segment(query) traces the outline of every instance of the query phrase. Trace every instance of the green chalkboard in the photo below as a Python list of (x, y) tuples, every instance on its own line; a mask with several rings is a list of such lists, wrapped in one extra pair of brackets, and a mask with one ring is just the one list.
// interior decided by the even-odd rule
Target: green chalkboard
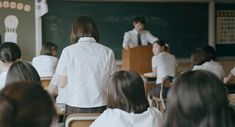
[(59, 47), (61, 49), (70, 44), (70, 32), (72, 21), (78, 16), (83, 15), (87, 15), (92, 17), (95, 21), (97, 25), (100, 35), (100, 42), (105, 45), (113, 49), (117, 59), (121, 58), (122, 43), (124, 32), (133, 29), (132, 23), (132, 19), (136, 16), (145, 16), (147, 21), (146, 29), (152, 32), (152, 34), (158, 37), (163, 40), (167, 41), (170, 45), (173, 53), (179, 58), (185, 58), (190, 56), (191, 50), (197, 47), (201, 47), (207, 44), (208, 40), (208, 3), (156, 3), (152, 2), (148, 3), (128, 2), (67, 2), (65, 1), (61, 2), (52, 0), (48, 2), (49, 8), (49, 13), (44, 16), (42, 20), (43, 30), (43, 41), (51, 41), (57, 44)]

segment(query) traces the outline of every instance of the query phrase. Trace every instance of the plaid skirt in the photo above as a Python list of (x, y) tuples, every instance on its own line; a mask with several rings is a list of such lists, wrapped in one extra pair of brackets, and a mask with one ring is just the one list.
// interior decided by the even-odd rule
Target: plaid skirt
[(105, 109), (106, 111), (107, 106), (103, 106), (91, 108), (83, 108), (75, 107), (67, 105), (65, 107), (64, 121), (65, 121), (67, 117), (71, 114), (78, 113), (102, 113)]

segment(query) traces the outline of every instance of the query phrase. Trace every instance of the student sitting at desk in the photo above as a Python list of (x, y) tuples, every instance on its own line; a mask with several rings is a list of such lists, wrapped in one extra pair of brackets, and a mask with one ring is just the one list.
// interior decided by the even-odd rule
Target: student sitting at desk
[(223, 67), (221, 64), (213, 60), (215, 59), (213, 58), (216, 58), (211, 56), (216, 56), (211, 54), (213, 52), (208, 52), (206, 48), (197, 48), (192, 52), (191, 57), (192, 66), (193, 66), (192, 70), (206, 70), (211, 72), (217, 76), (220, 80), (224, 80), (223, 79), (225, 75)]
[(58, 60), (57, 56), (56, 58), (57, 47), (54, 43), (48, 42), (46, 43), (44, 43), (42, 47), (41, 54), (41, 55), (34, 57), (32, 61), (33, 66), (35, 67), (38, 72), (41, 78), (42, 77), (52, 77), (54, 75), (56, 67)]
[[(175, 56), (169, 53), (169, 46), (164, 41), (160, 40), (158, 41), (153, 46), (153, 50), (154, 56), (152, 58), (152, 69), (153, 73), (157, 75), (157, 78), (155, 87), (153, 89), (151, 94), (155, 96), (159, 96), (160, 90), (160, 85), (162, 81), (163, 78), (167, 76), (172, 76), (173, 78), (176, 74), (176, 72), (177, 62)], [(165, 97), (166, 90), (164, 90), (164, 95)]]
[(135, 47), (143, 45), (148, 45), (148, 43), (151, 43), (152, 44), (158, 40), (158, 38), (153, 36), (149, 31), (145, 30), (144, 31), (145, 22), (145, 18), (143, 17), (136, 17), (135, 19), (134, 17), (133, 23), (134, 29), (130, 31), (126, 32), (125, 32), (123, 40), (123, 45), (122, 45), (124, 49), (132, 48)]
[(130, 71), (120, 71), (115, 73), (114, 74), (110, 80), (110, 84), (108, 87), (108, 109), (103, 112), (92, 124), (90, 127), (160, 127), (161, 125), (162, 120), (162, 116), (159, 110), (153, 107), (149, 107), (149, 104), (147, 99), (145, 95), (144, 84), (142, 79), (137, 73)]
[(2, 71), (2, 73), (0, 75), (0, 91), (3, 87), (4, 88), (7, 75), (8, 70), (13, 63), (21, 58), (21, 51), (19, 47), (16, 43), (10, 42), (6, 42), (0, 45), (0, 68)]

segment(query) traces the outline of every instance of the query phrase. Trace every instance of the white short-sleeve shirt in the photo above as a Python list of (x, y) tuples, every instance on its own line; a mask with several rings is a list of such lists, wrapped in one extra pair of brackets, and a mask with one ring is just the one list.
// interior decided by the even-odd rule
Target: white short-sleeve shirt
[(35, 68), (39, 74), (40, 77), (49, 77), (54, 75), (56, 67), (58, 60), (58, 58), (53, 56), (45, 55), (39, 55), (41, 56), (37, 56), (33, 58), (32, 63), (32, 64)]
[(0, 75), (0, 90), (4, 88), (5, 86), (7, 75), (7, 71), (3, 71)]
[(221, 80), (224, 78), (225, 74), (224, 70), (222, 65), (217, 62), (213, 61), (212, 59), (211, 61), (203, 63), (202, 65), (197, 65), (193, 66), (193, 69), (191, 70), (206, 70), (214, 74)]
[(129, 113), (120, 109), (107, 109), (89, 126), (92, 127), (160, 127), (162, 123), (162, 116), (160, 112), (160, 111), (153, 107), (152, 108), (148, 108), (145, 112), (138, 114), (133, 113)]
[[(137, 36), (138, 32), (135, 30), (130, 30), (132, 31), (125, 32), (123, 40), (123, 48), (129, 48), (127, 47), (131, 48), (139, 46), (138, 45)], [(154, 44), (153, 43), (158, 40), (159, 40), (158, 38), (153, 36), (149, 31), (145, 30), (144, 30), (140, 32), (140, 36), (142, 45), (148, 45), (148, 43)]]
[(113, 51), (109, 48), (96, 42), (95, 38), (89, 37), (80, 38), (78, 42), (63, 49), (62, 53), (57, 66), (56, 73), (63, 76), (67, 76), (68, 82), (67, 86), (66, 103), (71, 106), (83, 108), (89, 108), (103, 106), (107, 104), (107, 90), (108, 81), (112, 73), (116, 70), (115, 59)]
[(175, 56), (169, 53), (165, 52), (162, 52), (157, 55), (152, 57), (152, 68), (155, 69), (156, 69), (157, 75), (156, 73), (157, 77), (156, 84), (162, 83), (161, 82), (163, 77), (164, 78), (166, 76), (174, 76), (176, 75), (176, 71), (177, 63)]

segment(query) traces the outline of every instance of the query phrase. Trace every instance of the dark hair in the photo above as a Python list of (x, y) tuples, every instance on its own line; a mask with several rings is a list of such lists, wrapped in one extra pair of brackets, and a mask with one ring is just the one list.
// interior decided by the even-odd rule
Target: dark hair
[[(19, 82), (17, 83), (11, 84), (5, 87), (0, 93), (0, 121), (1, 121), (0, 125), (2, 125), (5, 127), (50, 127), (51, 124), (53, 120), (56, 116), (56, 112), (53, 103), (49, 94), (43, 88), (40, 84), (32, 82)], [(8, 119), (5, 118), (7, 117)]]
[(43, 43), (41, 53), (41, 55), (46, 55), (53, 56), (53, 51), (52, 53), (53, 50), (57, 51), (57, 45), (54, 45), (56, 44), (49, 42), (45, 42), (47, 43)]
[(40, 77), (37, 71), (36, 70), (30, 63), (21, 61), (16, 61), (18, 62), (13, 63), (10, 67), (7, 74), (6, 83), (7, 84), (15, 82), (24, 81), (32, 81), (41, 83), (40, 82)]
[(146, 21), (144, 17), (135, 17), (133, 20), (134, 24), (135, 23), (141, 22), (140, 23), (145, 25)]
[(112, 77), (111, 78), (111, 82), (108, 88), (108, 107), (111, 108), (118, 108), (128, 112), (141, 113), (145, 111), (146, 111), (149, 106), (148, 101), (145, 95), (145, 93), (144, 84), (142, 79), (136, 72), (130, 71), (119, 71), (115, 73), (114, 73)]
[(203, 50), (206, 52), (208, 61), (211, 60), (215, 60), (216, 58), (216, 53), (213, 47), (212, 46), (206, 45), (207, 46), (203, 47)]
[(166, 42), (162, 40), (158, 40), (154, 43), (156, 43), (162, 47), (163, 47), (164, 51), (166, 51), (170, 50)]
[(190, 71), (183, 74), (176, 78), (175, 82), (168, 95), (167, 100), (167, 107), (164, 124), (164, 127), (232, 127), (232, 120), (230, 115), (227, 96), (225, 88), (220, 80), (213, 74), (207, 71), (198, 70), (194, 71)]
[(192, 66), (196, 65), (200, 65), (207, 61), (207, 56), (206, 52), (202, 49), (201, 48), (198, 48), (194, 49), (191, 55), (191, 62)]
[(11, 63), (16, 61), (16, 60), (21, 58), (21, 51), (18, 45), (12, 42), (5, 42), (1, 44), (0, 47), (0, 60), (4, 63)]
[(97, 42), (99, 42), (99, 36), (96, 25), (95, 24), (95, 23), (91, 17), (85, 16), (78, 16), (80, 17), (76, 18), (74, 22), (73, 22), (71, 34), (71, 39), (73, 43), (77, 43), (78, 40), (82, 37), (94, 37)]

